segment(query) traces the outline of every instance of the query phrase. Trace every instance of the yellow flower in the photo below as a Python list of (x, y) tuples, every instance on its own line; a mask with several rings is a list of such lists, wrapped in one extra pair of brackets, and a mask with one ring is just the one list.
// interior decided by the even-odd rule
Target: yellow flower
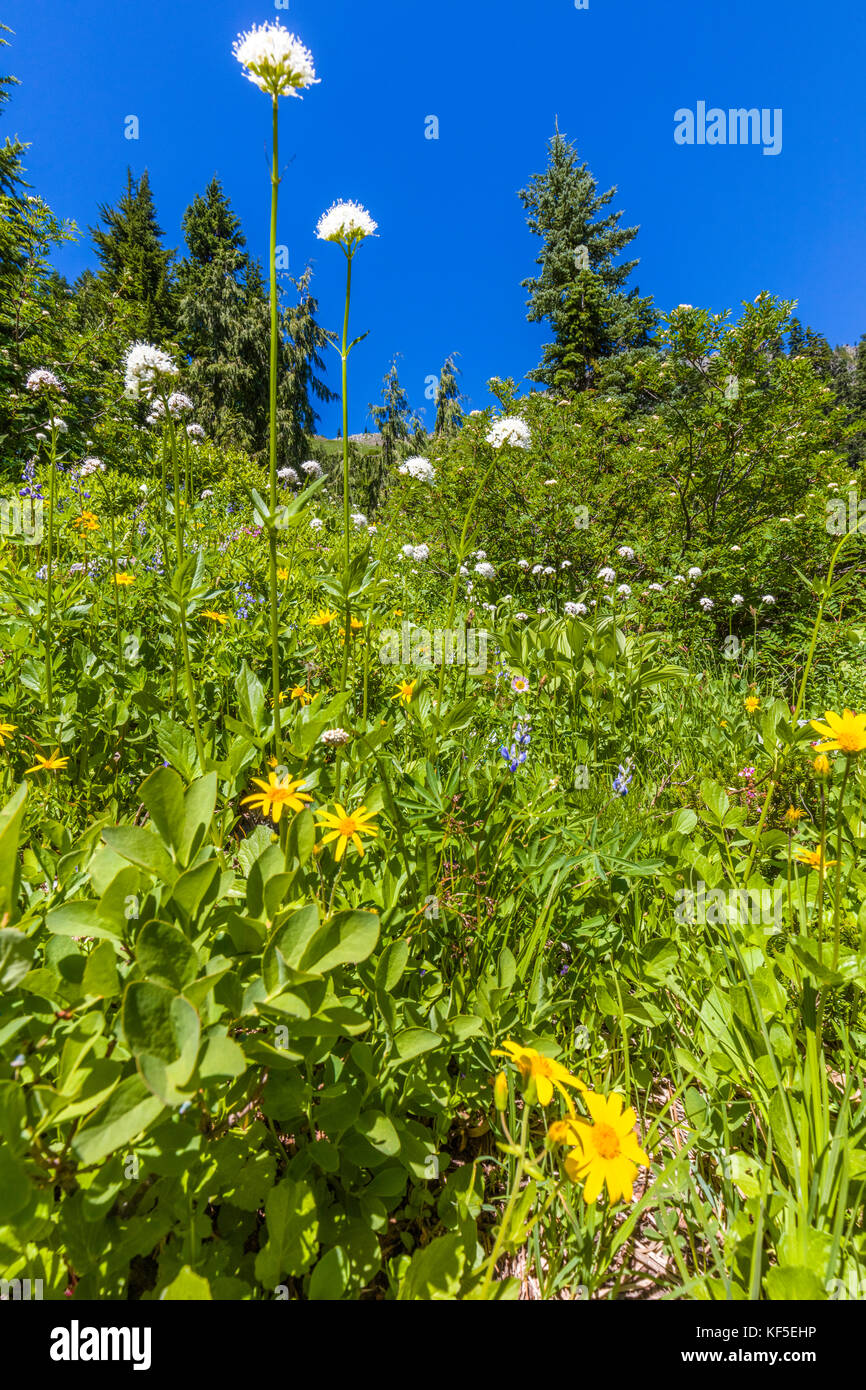
[(403, 611), (400, 607), (393, 610), (393, 616), (399, 616), (397, 617), (403, 616)]
[(399, 683), (396, 691), (391, 697), (392, 700), (400, 700), (408, 706), (411, 702), (417, 682), (417, 679), (413, 681), (404, 680)]
[(825, 754), (819, 753), (815, 758), (812, 764), (813, 770), (817, 775), (822, 777), (828, 775), (831, 769), (830, 761)]
[(297, 685), (290, 691), (290, 698), (300, 700), (303, 705), (309, 704), (313, 698), (305, 688)]
[(280, 581), (287, 581), (289, 578), (289, 573), (288, 569), (284, 568), (277, 568), (277, 576)]
[(59, 757), (59, 748), (56, 748), (48, 758), (37, 755), (36, 764), (32, 767), (25, 770), (25, 775), (34, 772), (45, 770), (54, 771), (66, 767), (69, 761), (68, 757)]
[(721, 719), (720, 722), (720, 727), (725, 729), (729, 728), (728, 721)]
[(303, 779), (295, 780), (287, 777), (282, 780), (278, 780), (275, 773), (270, 772), (267, 783), (260, 779), (252, 779), (255, 786), (259, 787), (261, 791), (242, 799), (242, 804), (251, 806), (272, 817), (274, 824), (278, 824), (284, 810), (289, 809), (298, 812), (304, 809), (304, 804), (310, 802), (313, 798), (303, 791)]
[(585, 1090), (583, 1097), (593, 1124), (572, 1117), (550, 1127), (549, 1136), (553, 1142), (574, 1145), (565, 1161), (565, 1170), (573, 1181), (585, 1180), (584, 1199), (588, 1205), (595, 1202), (605, 1184), (611, 1201), (631, 1201), (638, 1165), (649, 1167), (650, 1159), (639, 1145), (635, 1134), (636, 1114), (632, 1108), (623, 1109), (623, 1097), (615, 1093), (606, 1097)]
[(363, 857), (365, 851), (361, 839), (362, 835), (378, 836), (378, 828), (369, 822), (370, 814), (364, 805), (349, 814), (339, 803), (334, 802), (335, 815), (321, 810), (319, 824), (329, 829), (329, 833), (322, 838), (322, 846), (337, 840), (335, 858), (337, 862), (341, 861), (350, 840)]
[(500, 1071), (497, 1075), (494, 1082), (494, 1101), (497, 1111), (503, 1112), (507, 1109), (509, 1092), (507, 1075), (504, 1071)]
[(539, 1103), (545, 1107), (552, 1101), (554, 1088), (561, 1092), (573, 1114), (572, 1103), (564, 1086), (573, 1086), (585, 1091), (584, 1083), (569, 1073), (561, 1064), (532, 1048), (507, 1040), (501, 1049), (494, 1049), (493, 1056), (507, 1056), (518, 1067), (525, 1087), (534, 1080)]
[(209, 610), (202, 610), (200, 617), (209, 619), (222, 625), (225, 625), (228, 621), (227, 616), (217, 611), (208, 609)]
[(798, 861), (822, 872), (826, 868), (836, 865), (838, 861), (824, 859), (820, 848), (813, 850), (809, 850), (798, 846), (793, 852), (793, 858)]
[(308, 620), (308, 625), (315, 626), (326, 626), (338, 616), (336, 612), (328, 609), (323, 609)]
[(755, 713), (760, 707), (760, 699), (753, 695), (751, 695), (745, 698), (744, 704), (746, 711), (750, 714)]
[(135, 581), (133, 576), (127, 573), (116, 573), (113, 577), (113, 581), (116, 586), (120, 587), (133, 585)]
[(807, 814), (801, 809), (790, 806), (784, 814), (784, 821), (790, 826), (796, 826), (799, 821)]
[(825, 712), (826, 725), (815, 720), (811, 721), (812, 727), (826, 740), (818, 746), (821, 753), (838, 750), (848, 755), (854, 755), (866, 749), (866, 713), (857, 714), (846, 708), (841, 716), (831, 711)]
[(5, 746), (6, 739), (18, 726), (0, 721), (0, 747)]
[(78, 529), (81, 534), (98, 529), (99, 523), (95, 514), (88, 510), (84, 510), (78, 517), (74, 518), (71, 524)]

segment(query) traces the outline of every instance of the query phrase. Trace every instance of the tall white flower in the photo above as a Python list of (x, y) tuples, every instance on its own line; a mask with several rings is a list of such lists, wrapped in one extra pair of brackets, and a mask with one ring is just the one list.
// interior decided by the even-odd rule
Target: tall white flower
[(407, 475), (417, 480), (433, 483), (435, 479), (435, 469), (432, 463), (427, 459), (419, 456), (407, 459), (399, 467), (397, 472), (401, 475)]
[(495, 578), (495, 570), (492, 564), (488, 562), (481, 562), (474, 565), (475, 573), (488, 580)]
[(321, 477), (323, 471), (319, 463), (313, 459), (302, 463), (301, 467), (302, 471), (310, 478), (315, 479)]
[(709, 596), (704, 596), (699, 599), (699, 605), (705, 613), (711, 611), (714, 607), (714, 602)]
[(301, 97), (301, 90), (317, 82), (312, 54), (297, 37), (284, 28), (278, 20), (253, 27), (248, 31), (239, 35), (233, 46), (233, 55), (245, 69), (245, 76), (262, 91), (276, 97), (283, 95)]
[(577, 602), (566, 602), (564, 606), (564, 611), (567, 616), (571, 617), (582, 616), (588, 612), (587, 608), (583, 603)]
[(623, 598), (630, 598), (632, 590), (627, 584), (620, 584), (617, 589), (617, 594)]
[(744, 597), (740, 594), (736, 593), (731, 597), (731, 602), (732, 606), (737, 607), (741, 606), (744, 602)]
[(316, 230), (317, 239), (339, 243), (348, 251), (353, 251), (362, 240), (375, 234), (378, 226), (364, 206), (352, 201), (335, 202), (331, 208), (320, 217)]
[(124, 367), (126, 394), (133, 398), (138, 398), (141, 393), (150, 398), (154, 385), (160, 378), (178, 375), (178, 369), (168, 354), (151, 344), (139, 340), (131, 346), (126, 355)]
[(702, 571), (699, 567), (696, 566), (688, 568), (687, 572), (688, 578), (692, 580), (696, 580), (702, 577)]
[(202, 426), (196, 423), (192, 423), (186, 426), (186, 433), (189, 438), (193, 440), (203, 440), (205, 437), (205, 432)]
[(98, 472), (105, 472), (105, 464), (99, 459), (95, 457), (87, 457), (83, 462), (79, 471), (79, 477), (86, 477)]
[(287, 465), (278, 470), (277, 475), (278, 479), (285, 483), (292, 483), (296, 485), (299, 483), (299, 475), (293, 467)]
[(531, 442), (531, 432), (525, 422), (517, 417), (504, 417), (493, 423), (486, 437), (486, 442), (496, 449), (501, 449), (505, 444), (524, 449), (529, 449)]
[(605, 566), (600, 569), (597, 577), (602, 580), (605, 584), (612, 584), (616, 577), (616, 573), (611, 567)]
[(635, 553), (631, 547), (624, 545), (618, 548), (617, 553), (623, 560), (631, 561), (634, 559)]
[(769, 594), (767, 594), (762, 596), (761, 602), (766, 605), (770, 606), (774, 605), (776, 601), (775, 597)]

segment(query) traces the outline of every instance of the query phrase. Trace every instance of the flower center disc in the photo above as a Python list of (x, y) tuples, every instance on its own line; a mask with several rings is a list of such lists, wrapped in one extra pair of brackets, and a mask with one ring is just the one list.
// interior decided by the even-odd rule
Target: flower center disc
[(602, 1159), (614, 1159), (620, 1154), (620, 1142), (616, 1131), (608, 1124), (602, 1123), (595, 1125), (593, 1132), (593, 1142), (597, 1152)]

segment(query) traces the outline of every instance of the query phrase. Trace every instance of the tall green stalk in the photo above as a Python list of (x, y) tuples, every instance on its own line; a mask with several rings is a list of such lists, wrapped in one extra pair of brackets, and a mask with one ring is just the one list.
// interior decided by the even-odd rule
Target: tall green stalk
[(276, 262), (276, 242), (279, 180), (278, 153), (278, 97), (274, 94), (272, 106), (272, 129), (271, 210), (270, 233), (270, 336), (269, 412), (270, 420), (269, 453), (269, 502), (270, 518), (268, 526), (272, 691), (274, 715), (274, 737), (275, 753), (279, 756), (281, 737), (279, 643), (279, 600), (277, 570), (277, 535), (275, 523), (278, 499), (277, 486), (277, 382), (278, 360), (278, 316)]
[[(198, 757), (203, 770), (205, 756), (204, 745), (198, 718), (195, 690), (191, 663), (186, 615), (186, 599), (182, 586), (177, 595), (181, 634), (181, 650), (184, 669), (188, 705)], [(176, 564), (179, 574), (183, 561), (183, 530), (181, 518), (181, 477), (175, 425), (168, 408), (167, 401), (164, 401), (169, 428), (169, 438), (173, 477), (175, 522)]]
[(46, 583), (46, 613), (45, 646), (47, 710), (49, 717), (54, 714), (52, 656), (54, 521), (56, 489), (56, 448), (57, 432), (53, 407), (51, 408), (50, 470), (48, 524)]

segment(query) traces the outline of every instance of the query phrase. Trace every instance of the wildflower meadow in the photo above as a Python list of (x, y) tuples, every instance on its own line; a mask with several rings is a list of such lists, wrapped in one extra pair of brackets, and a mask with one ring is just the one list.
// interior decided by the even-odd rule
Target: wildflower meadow
[[(259, 139), (245, 171), (208, 149), (219, 175), (185, 214), (186, 257), (170, 264), (141, 171), (94, 233), (100, 264), (70, 289), (51, 258), (76, 233), (26, 181), (26, 147), (9, 139), (0, 153), (3, 299), (0, 356), (0, 1259), (4, 1298), (63, 1302), (564, 1301), (717, 1304), (851, 1301), (866, 1298), (866, 866), (865, 351), (834, 357), (797, 319), (794, 301), (765, 289), (722, 314), (684, 303), (664, 313), (610, 279), (613, 232), (578, 197), (588, 175), (557, 126), (542, 173), (521, 194), (542, 259), (529, 293), (557, 339), (528, 383), (505, 357), (482, 409), (468, 409), (455, 352), (436, 375), (435, 420), (412, 417), (394, 361), (365, 435), (355, 364), (378, 349), (362, 315), (377, 292), (370, 249), (387, 262), (389, 227), (358, 179), (305, 229), (294, 226), (293, 122), (327, 99), (328, 70), (283, 17), (264, 12), (224, 48), (240, 102), (253, 99)], [(225, 190), (242, 173), (269, 239), (264, 272), (250, 255)], [(315, 255), (315, 276), (280, 274), (288, 223)], [(343, 306), (329, 327), (312, 285)], [(339, 434), (317, 434), (318, 412), (331, 404)]]

